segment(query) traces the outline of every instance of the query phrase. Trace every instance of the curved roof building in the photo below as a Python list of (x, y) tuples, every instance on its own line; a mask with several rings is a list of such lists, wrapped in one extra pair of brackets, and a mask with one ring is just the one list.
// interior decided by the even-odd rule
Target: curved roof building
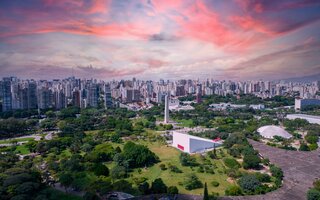
[(288, 139), (292, 137), (292, 135), (287, 132), (287, 131), (280, 127), (272, 125), (267, 125), (269, 126), (265, 126), (261, 127), (257, 130), (258, 132), (262, 137), (271, 139), (275, 136), (280, 136), (284, 138)]

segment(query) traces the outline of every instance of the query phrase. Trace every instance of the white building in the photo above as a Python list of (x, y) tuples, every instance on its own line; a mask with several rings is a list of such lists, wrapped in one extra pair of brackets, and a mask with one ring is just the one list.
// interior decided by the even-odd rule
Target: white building
[(269, 125), (261, 127), (257, 130), (260, 135), (265, 138), (272, 139), (273, 139), (274, 136), (279, 136), (288, 139), (292, 137), (292, 135), (290, 134), (282, 128), (277, 126), (272, 125)]
[(261, 110), (265, 109), (265, 106), (262, 104), (258, 104), (256, 105), (251, 105), (248, 107), (256, 110)]
[(172, 146), (184, 152), (189, 153), (197, 153), (206, 151), (208, 149), (212, 149), (218, 147), (222, 145), (222, 143), (217, 141), (212, 140), (186, 134), (175, 131), (173, 131), (173, 141)]
[(309, 115), (301, 114), (289, 114), (285, 117), (288, 119), (293, 120), (298, 118), (300, 119), (304, 119), (308, 121), (309, 123), (313, 123), (320, 124), (320, 116)]

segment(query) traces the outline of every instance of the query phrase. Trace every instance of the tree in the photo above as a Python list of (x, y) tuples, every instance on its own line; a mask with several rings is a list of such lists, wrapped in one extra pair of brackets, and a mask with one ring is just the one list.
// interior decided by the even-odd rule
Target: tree
[(208, 189), (207, 188), (207, 184), (205, 181), (204, 189), (204, 193), (203, 200), (209, 200)]
[(310, 150), (307, 144), (305, 143), (301, 143), (299, 149), (301, 151), (310, 151)]
[(140, 183), (138, 186), (138, 190), (143, 194), (148, 194), (149, 190), (149, 183), (145, 181), (145, 182)]
[(181, 153), (179, 157), (179, 159), (181, 163), (182, 166), (196, 166), (199, 164), (196, 161), (196, 159), (188, 154), (189, 153)]
[(161, 178), (158, 178), (154, 180), (151, 185), (151, 192), (155, 194), (158, 194), (167, 193), (167, 186), (166, 186)]
[(124, 160), (128, 162), (130, 168), (143, 167), (152, 165), (157, 162), (159, 162), (159, 158), (151, 151), (147, 147), (143, 145), (139, 145), (134, 143), (130, 141), (131, 142), (128, 142), (124, 145), (123, 150), (121, 154), (122, 155)]
[(307, 199), (310, 200), (319, 200), (320, 198), (320, 191), (313, 188), (314, 189), (310, 189), (307, 193)]
[(116, 166), (111, 169), (111, 173), (110, 173), (112, 178), (115, 179), (123, 178), (126, 177), (126, 168), (122, 166), (116, 165), (118, 166)]
[(276, 177), (276, 178), (281, 180), (283, 177), (283, 171), (281, 170), (282, 169), (274, 165), (271, 165), (270, 168), (271, 174), (272, 172), (272, 176)]
[(249, 174), (247, 175), (245, 175), (240, 178), (239, 183), (240, 187), (246, 192), (254, 192), (261, 184), (260, 182), (255, 175)]
[(258, 155), (254, 154), (250, 154), (252, 155), (245, 155), (243, 159), (243, 167), (246, 169), (257, 169), (261, 166), (260, 165), (261, 160)]
[(67, 188), (72, 184), (73, 180), (73, 178), (71, 174), (69, 173), (63, 173), (59, 175), (59, 181), (61, 185), (65, 187), (66, 192), (67, 192)]
[(109, 176), (109, 169), (104, 165), (100, 163), (96, 164), (95, 164), (93, 168), (93, 171), (96, 176)]
[(177, 187), (175, 186), (169, 186), (167, 192), (167, 193), (171, 195), (178, 194), (179, 192)]
[(199, 179), (195, 174), (190, 174), (185, 181), (185, 189), (190, 190), (196, 189), (198, 188), (202, 188), (203, 186), (202, 182)]
[(313, 184), (314, 188), (320, 191), (320, 179), (318, 179), (314, 181)]
[(225, 191), (225, 195), (230, 196), (237, 196), (242, 195), (242, 191), (240, 187), (236, 185), (234, 185), (227, 187), (227, 189)]

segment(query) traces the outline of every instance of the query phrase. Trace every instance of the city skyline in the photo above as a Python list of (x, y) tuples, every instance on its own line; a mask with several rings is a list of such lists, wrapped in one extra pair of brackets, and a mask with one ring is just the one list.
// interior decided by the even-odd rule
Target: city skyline
[(204, 0), (146, 1), (113, 1), (109, 0), (83, 1), (66, 0), (58, 1), (45, 0), (47, 1), (0, 1), (0, 8), (0, 73), (1, 77), (12, 76), (40, 79), (65, 78), (72, 75), (83, 78), (94, 78), (106, 80), (136, 78), (157, 80), (161, 78), (175, 80), (179, 79), (210, 78), (221, 80), (276, 80), (315, 74), (320, 71), (320, 59), (319, 55), (320, 47), (320, 2), (311, 0), (281, 1), (208, 1)]

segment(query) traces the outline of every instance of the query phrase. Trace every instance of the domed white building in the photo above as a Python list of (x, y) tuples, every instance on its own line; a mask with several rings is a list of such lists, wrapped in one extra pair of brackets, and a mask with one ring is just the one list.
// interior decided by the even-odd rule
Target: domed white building
[(261, 127), (257, 130), (260, 135), (265, 138), (273, 139), (274, 136), (279, 136), (288, 139), (292, 137), (292, 135), (287, 132), (287, 131), (280, 127), (272, 125), (267, 125), (269, 126), (265, 126)]

